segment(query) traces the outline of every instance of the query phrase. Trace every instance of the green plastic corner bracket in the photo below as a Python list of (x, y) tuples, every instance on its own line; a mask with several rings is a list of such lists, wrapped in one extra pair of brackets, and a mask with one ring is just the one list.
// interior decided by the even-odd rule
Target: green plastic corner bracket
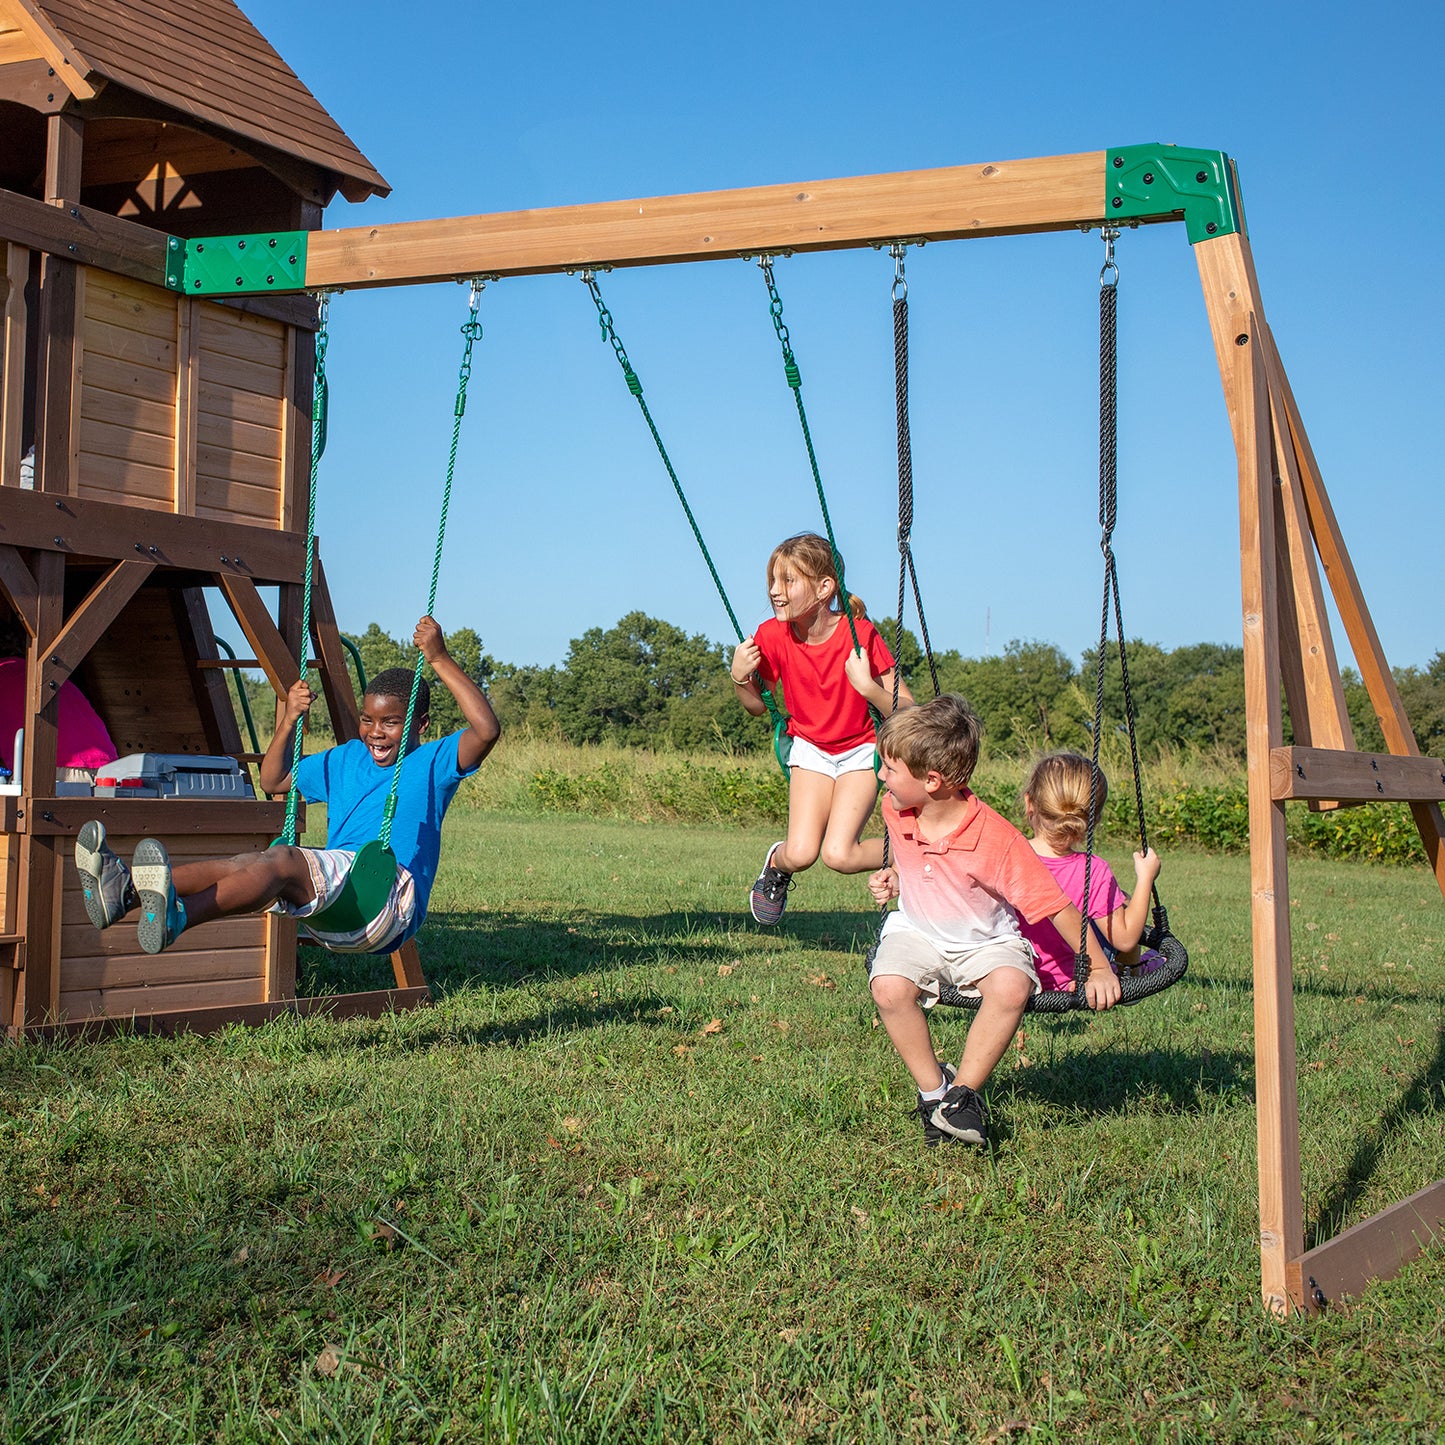
[(1192, 244), (1245, 230), (1232, 162), (1224, 152), (1188, 149), (1164, 144), (1153, 145), (1112, 148), (1106, 152), (1106, 216), (1121, 221), (1148, 219), (1183, 213), (1188, 237)]
[(238, 295), (262, 292), (304, 292), (308, 231), (295, 231), (195, 238), (187, 240), (169, 236), (166, 249), (165, 287), (184, 294), (199, 296)]

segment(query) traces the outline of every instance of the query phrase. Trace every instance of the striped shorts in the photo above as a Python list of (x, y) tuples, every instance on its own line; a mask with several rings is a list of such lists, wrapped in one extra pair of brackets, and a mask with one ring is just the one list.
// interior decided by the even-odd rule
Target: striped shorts
[(377, 916), (361, 929), (347, 933), (335, 933), (308, 927), (304, 920), (330, 905), (341, 893), (356, 854), (350, 850), (303, 848), (316, 896), (312, 901), (300, 906), (279, 898), (270, 911), (297, 919), (301, 933), (327, 948), (331, 952), (365, 954), (390, 952), (402, 935), (410, 928), (415, 916), (414, 880), (408, 870), (398, 863), (391, 893)]

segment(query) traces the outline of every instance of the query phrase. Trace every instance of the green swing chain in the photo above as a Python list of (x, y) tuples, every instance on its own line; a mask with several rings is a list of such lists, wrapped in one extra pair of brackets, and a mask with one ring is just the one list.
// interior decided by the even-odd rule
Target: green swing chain
[[(843, 615), (847, 619), (855, 650), (862, 650), (854, 619), (848, 604), (842, 562), (837, 548), (814, 446), (802, 397), (800, 371), (790, 344), (789, 330), (783, 320), (783, 304), (774, 280), (771, 257), (763, 256), (758, 261), (768, 290), (770, 315), (782, 350), (785, 375), (795, 401), (839, 586)], [(870, 705), (870, 712), (877, 718), (876, 710)]]
[[(329, 292), (319, 296), (313, 387), (311, 460), (304, 578), (299, 677), (305, 679), (308, 669), (308, 650), (311, 631), (314, 566), (316, 546), (316, 506), (319, 463), (326, 444), (328, 392), (325, 370), (325, 360), (328, 342)], [(305, 717), (294, 730), (290, 779), (282, 839), (288, 846), (296, 843), (299, 793), (295, 778), (303, 755)]]
[[(470, 378), (473, 346), (483, 333), (477, 318), (480, 300), (485, 283), (481, 278), (472, 278), (468, 319), (460, 329), (465, 341), (459, 374), (448, 460), (426, 615), (434, 614), (462, 420), (465, 412), (467, 390)], [(391, 832), (397, 805), (401, 774), (411, 733), (425, 659), (418, 648), (400, 749), (393, 771), (379, 836), (381, 847), (389, 849)]]
[[(738, 642), (742, 642), (745, 635), (738, 620), (644, 396), (641, 382), (616, 331), (612, 314), (603, 301), (594, 271), (588, 269), (580, 273), (597, 309), (602, 339), (611, 345), (617, 358), (629, 390), (638, 404), (729, 618)], [(760, 693), (774, 724), (774, 745), (778, 760), (786, 775), (788, 771), (782, 750), (782, 732), (787, 720), (770, 689), (762, 686), (760, 681)]]

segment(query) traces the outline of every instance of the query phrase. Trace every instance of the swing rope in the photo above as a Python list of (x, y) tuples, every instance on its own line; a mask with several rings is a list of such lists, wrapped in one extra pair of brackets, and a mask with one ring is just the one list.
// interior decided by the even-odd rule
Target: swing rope
[[(465, 411), (473, 347), (483, 330), (477, 319), (479, 304), (485, 282), (479, 278), (472, 278), (468, 318), (460, 330), (465, 341), (460, 365), (448, 459), (426, 614), (433, 616), (438, 590), (441, 564), (454, 479), (461, 424)], [(401, 743), (393, 771), (379, 836), (381, 847), (389, 850), (393, 821), (397, 807), (401, 774), (411, 734), (425, 660), (422, 651), (418, 649)]]
[[(794, 398), (824, 523), (838, 585), (842, 610), (848, 624), (855, 650), (861, 650), (861, 644), (849, 604), (842, 563), (837, 547), (815, 449), (808, 422), (802, 395), (800, 370), (791, 347), (789, 330), (783, 319), (783, 304), (774, 279), (771, 257), (764, 255), (758, 262), (764, 277), (769, 297), (769, 310), (782, 352), (785, 376)], [(876, 728), (879, 721), (877, 712), (870, 703), (869, 710)]]
[[(1097, 656), (1089, 805), (1087, 818), (1081, 938), (1075, 957), (1075, 989), (1034, 993), (1027, 1006), (1028, 1012), (1065, 1012), (1088, 1008), (1085, 990), (1090, 967), (1086, 946), (1089, 931), (1097, 928), (1089, 913), (1093, 853), (1098, 814), (1099, 761), (1103, 728), (1105, 666), (1110, 615), (1115, 618), (1141, 848), (1148, 849), (1134, 705), (1130, 686), (1117, 569), (1111, 540), (1117, 519), (1117, 297), (1118, 267), (1113, 254), (1118, 231), (1105, 226), (1106, 258), (1100, 272), (1100, 388), (1099, 517), (1104, 570), (1100, 639)], [(1189, 954), (1169, 930), (1167, 913), (1154, 887), (1152, 924), (1145, 932), (1143, 944), (1162, 955), (1163, 963), (1149, 972), (1121, 975), (1120, 1005), (1129, 1005), (1163, 991), (1185, 975)], [(980, 1000), (946, 985), (940, 992), (939, 1003), (977, 1009)]]
[[(610, 344), (617, 358), (629, 390), (637, 402), (733, 628), (737, 642), (742, 643), (745, 635), (736, 615), (645, 398), (642, 384), (617, 333), (611, 312), (604, 302), (593, 270), (587, 269), (580, 273), (597, 310), (602, 339)], [(790, 776), (784, 744), (787, 716), (778, 705), (773, 693), (759, 680), (759, 691), (772, 721), (774, 753), (785, 776)]]
[[(319, 299), (312, 406), (312, 438), (304, 578), (299, 677), (305, 679), (308, 668), (308, 652), (311, 633), (314, 567), (316, 540), (317, 485), (320, 459), (326, 444), (328, 397), (325, 361), (328, 344), (329, 293), (322, 293)], [(282, 839), (288, 846), (296, 843), (299, 794), (295, 779), (303, 754), (305, 723), (304, 716), (294, 731), (292, 748), (291, 781), (287, 797)]]
[[(313, 400), (312, 453), (308, 510), (306, 563), (304, 576), (300, 676), (306, 676), (311, 625), (313, 581), (316, 550), (315, 532), (317, 485), (320, 458), (325, 445), (328, 390), (325, 374), (325, 356), (327, 347), (328, 295), (322, 294), (320, 301)], [(472, 279), (468, 319), (461, 329), (465, 341), (455, 402), (451, 441), (426, 615), (431, 616), (435, 608), (462, 418), (464, 414), (473, 346), (483, 333), (477, 317), (484, 281)], [(425, 659), (418, 649), (400, 750), (393, 768), (378, 841), (381, 849), (389, 852), (392, 826), (397, 806), (401, 771), (406, 757)], [(295, 729), (290, 786), (282, 841), (291, 846), (296, 842), (299, 792), (295, 778), (302, 758), (305, 718)], [(322, 915), (318, 913), (311, 922), (318, 922)]]

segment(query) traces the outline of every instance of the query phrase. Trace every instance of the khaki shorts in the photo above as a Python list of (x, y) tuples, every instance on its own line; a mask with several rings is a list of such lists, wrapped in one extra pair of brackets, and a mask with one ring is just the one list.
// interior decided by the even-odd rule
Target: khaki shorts
[(1040, 987), (1031, 946), (1021, 938), (985, 943), (975, 947), (947, 950), (908, 924), (894, 924), (900, 915), (894, 913), (886, 926), (869, 973), (870, 980), (880, 975), (906, 977), (919, 988), (923, 1008), (931, 1008), (937, 1003), (941, 984), (947, 983), (964, 993), (978, 994), (977, 982), (999, 968), (1014, 968), (1029, 977), (1036, 993)]

